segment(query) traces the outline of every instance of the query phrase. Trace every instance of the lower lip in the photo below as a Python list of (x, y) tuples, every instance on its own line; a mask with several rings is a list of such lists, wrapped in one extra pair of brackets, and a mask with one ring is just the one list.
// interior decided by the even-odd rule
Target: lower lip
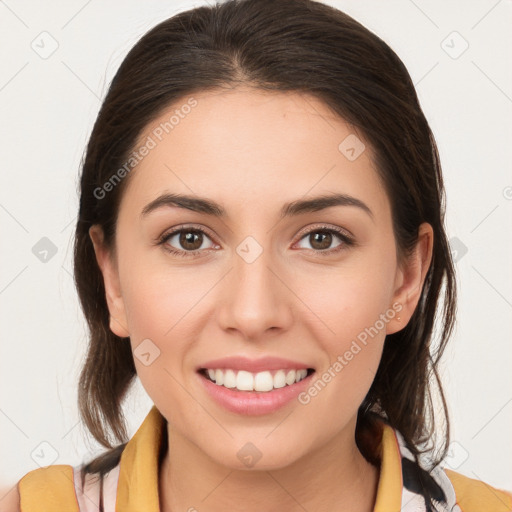
[(305, 378), (297, 383), (266, 392), (248, 391), (241, 391), (216, 384), (200, 373), (198, 373), (200, 379), (209, 395), (219, 404), (228, 410), (235, 413), (254, 416), (272, 413), (283, 407), (290, 402), (309, 386), (311, 379), (315, 372)]

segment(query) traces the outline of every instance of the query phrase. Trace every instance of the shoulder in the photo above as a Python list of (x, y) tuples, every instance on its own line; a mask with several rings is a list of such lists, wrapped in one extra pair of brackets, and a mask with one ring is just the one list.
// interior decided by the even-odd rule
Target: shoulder
[(417, 461), (399, 431), (395, 430), (395, 434), (399, 445), (402, 465), (402, 482), (403, 486), (402, 503), (411, 505), (410, 510), (432, 510), (418, 500), (418, 495), (431, 500), (435, 506), (435, 510), (439, 510), (455, 512), (512, 512), (512, 495), (510, 491), (498, 489), (478, 479), (474, 479), (444, 467), (440, 464), (432, 468), (423, 464), (424, 460)]
[(510, 492), (498, 489), (479, 480), (471, 478), (456, 472), (445, 468), (444, 472), (450, 481), (454, 489), (457, 503), (463, 512), (512, 512), (512, 495)]
[[(60, 465), (58, 466), (50, 466), (33, 470), (26, 474), (9, 490), (2, 493), (3, 497), (0, 503), (0, 508), (1, 512), (22, 512), (40, 511), (45, 510), (48, 505), (60, 504), (62, 499), (66, 501), (74, 497), (74, 491), (73, 478), (71, 478), (71, 487), (69, 483), (69, 479), (73, 474), (73, 467)], [(61, 510), (58, 506), (54, 509), (57, 511)]]
[(74, 467), (70, 465), (52, 465), (31, 471), (24, 476), (18, 483), (19, 500), (17, 507), (9, 509), (5, 512), (18, 512), (21, 508), (22, 512), (41, 512), (49, 510), (53, 512), (85, 512), (101, 510), (100, 501), (103, 501), (103, 508), (106, 512), (115, 511), (115, 501), (119, 471), (119, 466), (115, 467), (101, 479), (98, 474), (87, 474), (82, 484), (81, 467)]
[(53, 465), (32, 470), (22, 477), (18, 483), (18, 488), (20, 499), (21, 510), (29, 512), (43, 510), (45, 506), (48, 509), (58, 511), (67, 507), (69, 511), (77, 512), (79, 511), (75, 493), (74, 478), (74, 470), (72, 466), (68, 465)]

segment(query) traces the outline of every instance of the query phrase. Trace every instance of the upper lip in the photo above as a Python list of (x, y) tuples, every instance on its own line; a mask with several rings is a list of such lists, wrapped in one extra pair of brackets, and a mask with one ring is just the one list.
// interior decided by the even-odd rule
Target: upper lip
[(244, 370), (253, 373), (269, 370), (290, 369), (308, 369), (312, 367), (307, 364), (300, 362), (282, 358), (268, 356), (256, 359), (252, 359), (242, 356), (232, 356), (208, 361), (199, 366), (197, 370), (206, 369), (223, 369)]

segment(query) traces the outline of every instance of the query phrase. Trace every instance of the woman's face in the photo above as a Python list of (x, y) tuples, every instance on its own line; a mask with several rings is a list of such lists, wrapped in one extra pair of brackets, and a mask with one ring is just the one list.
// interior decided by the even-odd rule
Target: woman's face
[[(113, 332), (130, 337), (138, 376), (152, 400), (168, 421), (172, 433), (222, 464), (235, 468), (248, 468), (247, 460), (257, 460), (255, 468), (278, 468), (289, 464), (338, 439), (353, 440), (357, 410), (370, 387), (378, 367), (386, 334), (402, 329), (414, 311), (430, 259), (432, 240), (428, 225), (422, 227), (419, 248), (410, 266), (398, 267), (389, 201), (371, 161), (371, 151), (348, 125), (312, 96), (239, 89), (197, 94), (168, 109), (143, 132), (136, 150), (142, 158), (133, 171), (121, 201), (117, 226), (115, 263), (104, 256), (96, 229), (90, 230), (105, 280)], [(223, 214), (188, 201), (189, 209), (165, 200), (165, 194), (185, 195), (215, 203)], [(299, 208), (303, 201), (340, 194), (345, 200), (324, 208)], [(271, 391), (239, 391), (227, 385), (251, 386), (251, 378), (258, 386), (277, 386)], [(226, 386), (208, 381), (206, 367), (215, 379), (222, 368)], [(293, 369), (315, 369), (302, 381), (289, 385), (302, 374), (289, 372)], [(212, 360), (240, 357), (220, 363)]]

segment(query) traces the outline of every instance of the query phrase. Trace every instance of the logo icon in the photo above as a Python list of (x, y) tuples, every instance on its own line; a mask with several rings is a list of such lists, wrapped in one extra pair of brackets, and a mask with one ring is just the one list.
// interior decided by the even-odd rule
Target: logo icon
[(468, 48), (469, 44), (465, 38), (457, 31), (452, 31), (441, 43), (441, 48), (454, 60), (459, 58)]
[(363, 142), (354, 134), (350, 134), (339, 144), (338, 148), (341, 153), (350, 161), (354, 161), (365, 151), (365, 146)]
[(457, 469), (468, 459), (469, 455), (468, 451), (457, 441), (452, 441), (448, 448), (448, 452), (444, 462), (447, 466), (453, 470)]
[(32, 253), (43, 263), (47, 263), (57, 252), (57, 247), (50, 239), (46, 237), (42, 237), (32, 248)]
[(248, 236), (238, 245), (236, 251), (242, 259), (248, 263), (252, 263), (262, 254), (263, 250), (262, 246), (251, 236)]
[(457, 237), (452, 237), (449, 241), (452, 257), (455, 263), (462, 259), (466, 255), (468, 251), (468, 247)]
[(134, 350), (134, 354), (141, 363), (146, 366), (150, 365), (159, 357), (161, 352), (157, 345), (148, 338), (143, 340)]
[(47, 441), (42, 441), (31, 453), (31, 458), (41, 467), (52, 465), (57, 459), (59, 455), (56, 449)]
[(262, 452), (252, 443), (248, 442), (237, 452), (237, 456), (244, 465), (248, 467), (252, 467), (260, 460), (262, 456)]
[(51, 34), (46, 31), (42, 31), (31, 43), (31, 48), (38, 54), (40, 58), (45, 60), (49, 58), (58, 48), (59, 44), (55, 38)]

